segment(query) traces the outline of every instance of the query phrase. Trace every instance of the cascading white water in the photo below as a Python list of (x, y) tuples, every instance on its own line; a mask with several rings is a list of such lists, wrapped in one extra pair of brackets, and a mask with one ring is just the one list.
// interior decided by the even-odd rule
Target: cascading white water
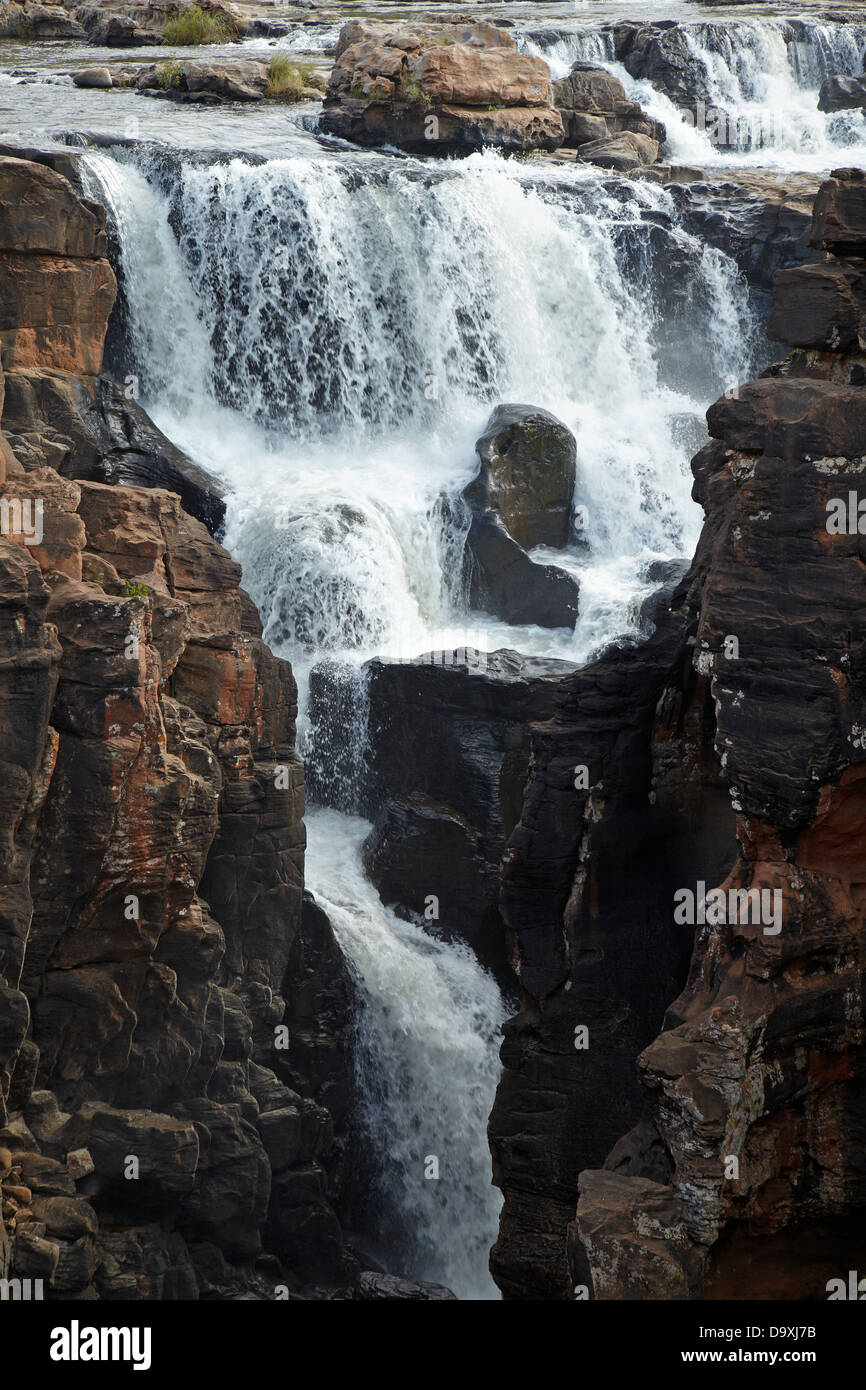
[(866, 23), (824, 21), (820, 19), (746, 18), (724, 23), (701, 22), (681, 25), (693, 65), (692, 82), (705, 111), (702, 116), (693, 101), (682, 108), (649, 80), (632, 77), (615, 56), (614, 34), (608, 30), (530, 31), (520, 40), (527, 50), (546, 58), (556, 79), (566, 75), (576, 61), (592, 62), (610, 69), (651, 116), (666, 125), (671, 159), (709, 166), (725, 162), (794, 170), (824, 170), (841, 163), (866, 163), (866, 116), (859, 110), (822, 114), (817, 105), (821, 82), (829, 75), (862, 76), (866, 51)]
[[(467, 625), (485, 648), (502, 645), (580, 660), (616, 632), (634, 630), (641, 569), (652, 560), (691, 552), (700, 515), (690, 499), (688, 417), (698, 430), (708, 398), (742, 377), (748, 363), (750, 326), (746, 298), (733, 263), (672, 225), (669, 232), (642, 221), (644, 211), (676, 217), (671, 199), (650, 185), (608, 185), (592, 171), (532, 173), (488, 155), (433, 172), (415, 161), (338, 163), (319, 158), (172, 166), (169, 198), (152, 175), (98, 154), (86, 159), (121, 228), (130, 327), (148, 407), (168, 434), (231, 485), (228, 538), (265, 620), (267, 640), (293, 651), (407, 654), (464, 643)], [(494, 402), (514, 399), (549, 408), (574, 430), (579, 448), (578, 502), (586, 509), (591, 554), (559, 557), (580, 572), (585, 592), (576, 634), (517, 630), (464, 613), (456, 599), (454, 574), (460, 542), (439, 499), (456, 495), (478, 468), (473, 445)], [(675, 382), (660, 373), (654, 339), (666, 315), (652, 278), (672, 247), (683, 253), (692, 283), (682, 371)], [(654, 236), (667, 238), (652, 260)]]
[[(358, 1030), (358, 1063), (362, 1097), (361, 1129), (376, 1153), (385, 1192), (369, 1193), (371, 1205), (380, 1204), (380, 1231), (386, 1223), (382, 1202), (400, 1219), (399, 1251), (413, 1275), (445, 1284), (464, 1299), (496, 1297), (486, 1264), (501, 1201), (491, 1183), (486, 1124), (499, 1072), (497, 1042), (504, 1014), (500, 991), (467, 947), (438, 941), (385, 910), (361, 868), (361, 845), (369, 830), (368, 822), (331, 811), (314, 811), (307, 816), (308, 838), (307, 873), (347, 955), (364, 984), (366, 1001)], [(389, 1252), (380, 1245), (377, 1255), (386, 1260)]]
[[(687, 470), (708, 400), (748, 373), (751, 330), (746, 295), (732, 262), (679, 229), (672, 200), (657, 187), (604, 180), (594, 170), (537, 169), (485, 155), (447, 166), (365, 157), (208, 161), (126, 152), (121, 159), (90, 152), (84, 161), (91, 193), (109, 205), (117, 233), (132, 355), (148, 410), (168, 435), (230, 487), (226, 542), (241, 562), (273, 647), (292, 659), (303, 695), (310, 664), (326, 653), (358, 662), (375, 653), (409, 656), (434, 648), (503, 646), (580, 660), (619, 632), (634, 631), (647, 562), (691, 552), (700, 525)], [(485, 1130), (497, 1073), (494, 1039), (505, 1010), (498, 990), (468, 953), (386, 913), (359, 866), (365, 823), (330, 812), (313, 812), (309, 821), (308, 884), (326, 908), (366, 996), (360, 1062), (366, 1126), (383, 1158), (388, 1195), (408, 1230), (405, 1272), (441, 1279), (468, 1297), (492, 1296), (485, 1255), (494, 1237), (498, 1199), (490, 1189)], [(555, 557), (581, 575), (581, 616), (576, 634), (512, 628), (464, 611), (459, 578), (463, 534), (452, 500), (478, 469), (473, 446), (493, 403), (511, 399), (549, 408), (574, 429), (578, 447), (578, 501), (586, 508), (591, 552)], [(676, 325), (682, 349), (667, 373), (660, 369), (656, 343), (670, 325), (663, 276), (676, 251), (689, 309)], [(436, 1155), (443, 1177), (425, 1180), (422, 1160)]]

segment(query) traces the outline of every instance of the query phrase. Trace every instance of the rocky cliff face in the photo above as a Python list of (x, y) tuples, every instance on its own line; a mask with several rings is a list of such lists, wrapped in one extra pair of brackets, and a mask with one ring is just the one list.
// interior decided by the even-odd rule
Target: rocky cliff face
[(824, 260), (779, 274), (770, 334), (793, 349), (786, 361), (724, 397), (707, 413), (712, 441), (694, 460), (695, 494), (708, 514), (696, 559), (647, 645), (609, 654), (564, 682), (554, 719), (536, 728), (526, 803), (506, 853), (501, 905), (518, 947), (524, 1000), (502, 1047), (505, 1069), (491, 1123), (495, 1170), (506, 1204), (491, 1267), (506, 1296), (528, 1298), (825, 1298), (828, 1279), (842, 1277), (866, 1255), (866, 1196), (860, 1152), (863, 1123), (864, 627), (862, 480), (866, 442), (866, 306), (860, 278), (866, 238), (863, 172), (840, 169), (821, 187), (811, 237)]
[[(318, 1095), (346, 1104), (348, 982), (326, 918), (303, 905), (303, 769), (294, 751), (295, 686), (290, 667), (265, 647), (257, 612), (239, 584), (240, 569), (172, 490), (95, 482), (111, 475), (106, 400), (140, 431), (138, 441), (122, 428), (113, 462), (155, 460), (147, 481), (161, 481), (163, 466), (187, 466), (115, 383), (98, 375), (115, 280), (105, 256), (104, 215), (48, 164), (1, 159), (0, 341), (5, 378), (4, 455), (7, 475), (0, 492), (0, 1162), (4, 1225), (0, 1273), (44, 1279), (48, 1297), (104, 1298), (232, 1296), (249, 1288), (264, 1297), (318, 1283), (350, 1287), (354, 1273), (329, 1196), (326, 1169), (334, 1153), (334, 1122)], [(215, 525), (220, 503), (200, 477), (194, 480), (206, 519)]]

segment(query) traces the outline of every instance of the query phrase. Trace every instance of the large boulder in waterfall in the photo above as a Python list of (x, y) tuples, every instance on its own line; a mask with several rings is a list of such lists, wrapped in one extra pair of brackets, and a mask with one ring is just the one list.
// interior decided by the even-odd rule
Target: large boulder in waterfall
[(667, 137), (664, 125), (650, 117), (638, 103), (630, 100), (620, 80), (607, 70), (585, 62), (578, 62), (567, 76), (553, 83), (553, 100), (562, 117), (566, 135), (564, 145), (576, 147), (628, 131), (656, 141), (656, 149)]
[(341, 32), (337, 61), (331, 74), (320, 121), (321, 131), (365, 145), (391, 144), (423, 153), (465, 153), (487, 146), (508, 150), (555, 149), (563, 140), (562, 120), (551, 104), (550, 72), (543, 60), (517, 51), (508, 33), (491, 24), (407, 27), (382, 29), (355, 20)]
[(510, 623), (573, 628), (577, 618), (579, 590), (576, 579), (557, 567), (534, 562), (524, 549), (544, 545), (562, 549), (569, 542), (576, 471), (576, 444), (570, 431), (551, 413), (531, 406), (507, 404), (496, 407), (476, 445), (481, 463), (480, 472), (463, 492), (472, 514), (464, 555), (470, 605)]
[(491, 414), (484, 433), (475, 444), (482, 465), (479, 474), (464, 493), (471, 505), (494, 511), (500, 516), (510, 536), (526, 550), (541, 545), (563, 548), (569, 539), (576, 471), (576, 443), (571, 431), (551, 413), (543, 409), (521, 404), (500, 404)]
[(705, 67), (694, 59), (687, 30), (677, 24), (666, 27), (647, 25), (625, 26), (617, 46), (617, 56), (632, 78), (647, 80), (660, 89), (676, 106), (693, 108), (699, 100), (707, 106), (712, 106), (712, 96)]
[(533, 561), (508, 533), (500, 517), (492, 512), (478, 512), (473, 514), (466, 542), (464, 560), (470, 608), (488, 613), (512, 625), (535, 625), (548, 628), (574, 628), (578, 616), (579, 586), (575, 578), (558, 567)]
[(818, 104), (819, 112), (833, 112), (849, 109), (866, 109), (866, 77), (852, 77), (837, 75), (832, 75), (825, 78), (820, 89)]

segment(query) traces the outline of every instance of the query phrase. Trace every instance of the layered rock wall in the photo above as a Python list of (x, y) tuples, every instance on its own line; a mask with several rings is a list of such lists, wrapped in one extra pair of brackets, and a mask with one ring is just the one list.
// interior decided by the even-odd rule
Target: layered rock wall
[[(316, 1282), (350, 1287), (354, 1273), (330, 1199), (326, 1168), (334, 1154), (334, 1120), (316, 1098), (324, 1093), (347, 1105), (349, 984), (326, 918), (303, 907), (303, 769), (294, 751), (295, 686), (290, 667), (265, 647), (255, 606), (239, 586), (240, 569), (173, 491), (95, 482), (90, 475), (106, 465), (104, 402), (120, 389), (98, 373), (115, 281), (105, 256), (104, 214), (47, 165), (2, 158), (3, 248), (0, 269), (6, 479), (0, 493), (0, 1179), (3, 1184), (3, 1273), (44, 1279), (48, 1297), (92, 1298), (262, 1296)], [(136, 406), (137, 444), (159, 434)]]
[[(820, 189), (811, 235), (825, 260), (780, 274), (771, 332), (793, 352), (763, 378), (731, 391), (707, 413), (712, 441), (694, 460), (695, 494), (708, 515), (694, 564), (645, 648), (611, 654), (564, 684), (561, 711), (537, 732), (527, 800), (505, 857), (502, 908), (521, 946), (522, 1006), (503, 1047), (505, 1071), (490, 1125), (497, 1174), (506, 1199), (493, 1270), (508, 1297), (683, 1298), (818, 1298), (864, 1256), (866, 1202), (861, 1157), (863, 1110), (864, 648), (863, 538), (858, 512), (866, 447), (864, 299), (858, 276), (866, 241), (863, 173), (841, 169)], [(571, 770), (586, 763), (589, 793), (576, 791)]]

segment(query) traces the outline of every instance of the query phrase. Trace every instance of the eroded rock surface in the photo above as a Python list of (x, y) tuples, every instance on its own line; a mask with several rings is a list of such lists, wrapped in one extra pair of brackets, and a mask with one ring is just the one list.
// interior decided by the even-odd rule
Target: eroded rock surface
[[(114, 280), (104, 256), (104, 215), (47, 165), (2, 158), (0, 180), (4, 207), (0, 299), (7, 307), (2, 338), (6, 481), (0, 485), (0, 1169), (4, 1215), (0, 1266), (15, 1277), (44, 1279), (48, 1298), (274, 1297), (276, 1287), (332, 1286), (350, 1296), (358, 1266), (346, 1253), (327, 1172), (338, 1155), (334, 1116), (344, 1119), (351, 1076), (348, 981), (326, 916), (303, 906), (303, 769), (294, 749), (296, 690), (290, 667), (270, 653), (237, 566), (175, 492), (95, 481), (122, 469), (147, 471), (158, 431), (99, 369)], [(62, 282), (81, 262), (104, 288), (81, 309)], [(288, 1056), (294, 1028), (304, 1044)]]
[(543, 60), (517, 52), (509, 32), (490, 23), (386, 28), (352, 20), (342, 31), (320, 121), (321, 131), (365, 145), (390, 144), (425, 153), (469, 152), (487, 145), (506, 150), (552, 149), (563, 142), (562, 119), (551, 103), (551, 74)]
[[(862, 173), (840, 170), (821, 188), (812, 235), (830, 259), (781, 274), (773, 332), (794, 349), (786, 361), (722, 399), (707, 413), (713, 440), (694, 459), (695, 493), (708, 514), (697, 555), (647, 645), (608, 655), (566, 681), (555, 718), (536, 732), (527, 800), (506, 852), (501, 910), (517, 941), (524, 998), (502, 1050), (505, 1069), (491, 1123), (491, 1140), (505, 1207), (491, 1267), (506, 1296), (571, 1298), (575, 1287), (595, 1298), (826, 1298), (827, 1283), (863, 1260), (866, 1196), (858, 1151), (862, 1126), (863, 758), (863, 541), (857, 512), (866, 443), (863, 354), (859, 340), (859, 262), (832, 258), (863, 244)], [(685, 920), (673, 910), (681, 889), (717, 907)]]

